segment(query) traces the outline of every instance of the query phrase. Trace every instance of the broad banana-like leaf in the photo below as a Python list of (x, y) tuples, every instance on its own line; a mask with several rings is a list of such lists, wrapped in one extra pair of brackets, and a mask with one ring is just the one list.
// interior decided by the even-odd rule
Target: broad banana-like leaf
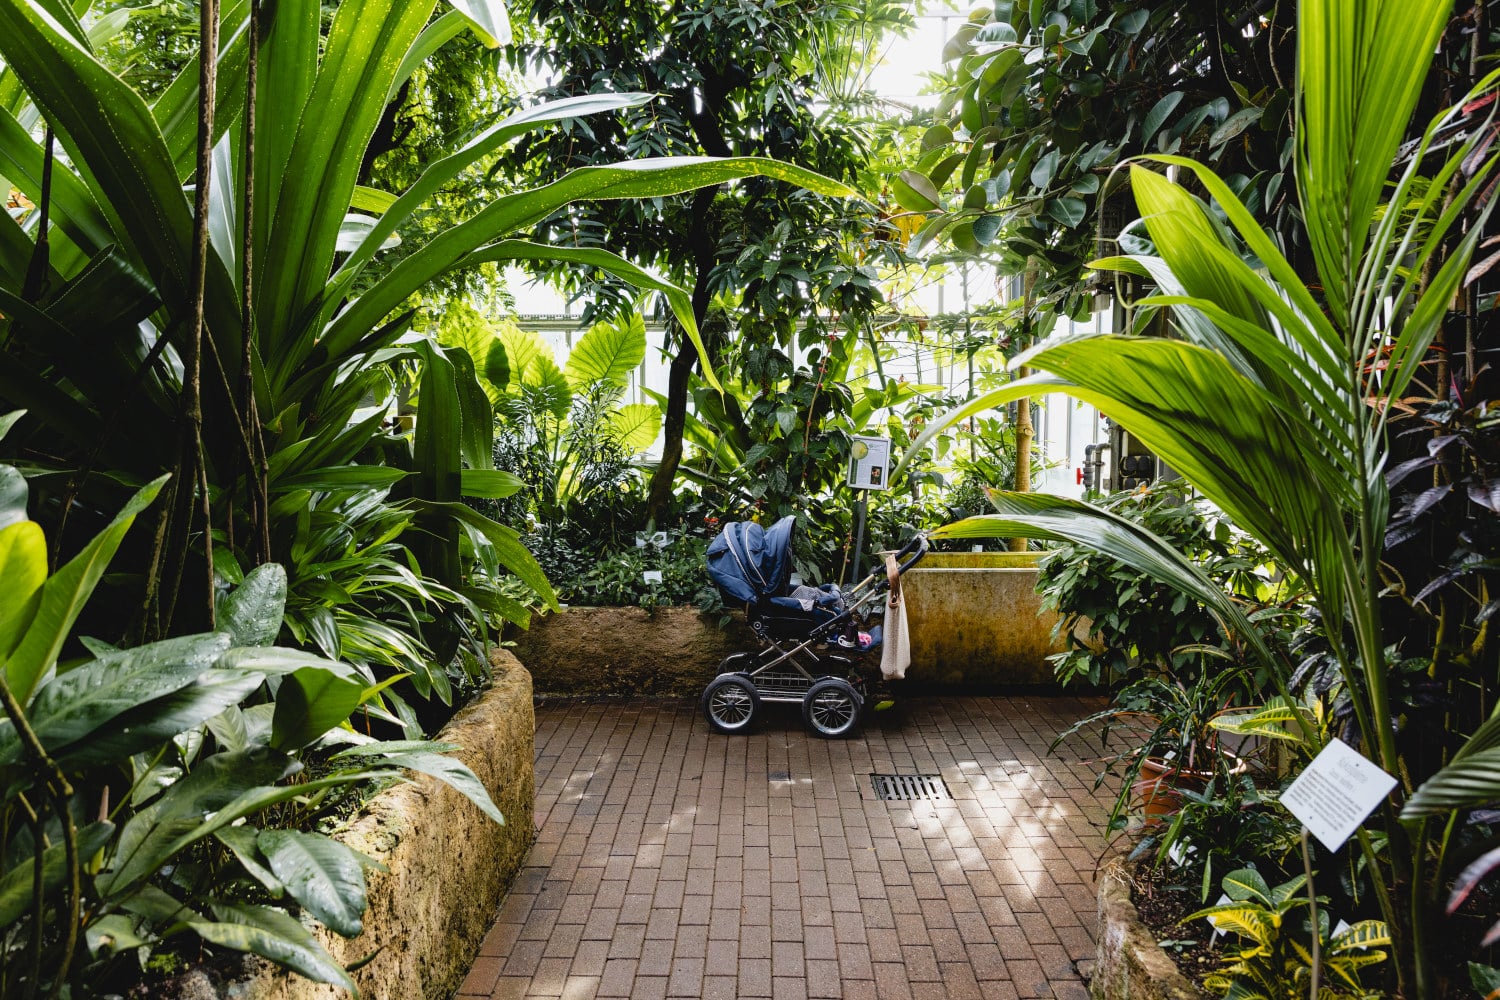
[(216, 617), (217, 628), (231, 637), (234, 645), (251, 647), (266, 646), (274, 642), (280, 630), (287, 594), (287, 576), (284, 567), (276, 563), (267, 563), (253, 569), (235, 589), (219, 602)]
[(349, 975), (300, 922), (283, 911), (269, 907), (212, 901), (211, 906), (218, 921), (208, 921), (200, 918), (187, 920), (182, 925), (212, 944), (260, 956), (314, 981), (341, 986), (357, 997), (359, 992)]
[[(355, 188), (362, 160), (385, 105), (385, 96), (400, 58), (420, 34), (434, 6), (434, 0), (366, 0), (362, 3), (341, 5), (336, 12), (284, 169), (291, 182), (282, 184), (275, 203), (265, 265), (258, 270), (256, 311), (262, 333), (269, 341), (268, 355), (301, 333), (298, 317), (320, 298), (335, 256), (338, 232)], [(285, 116), (285, 107), (271, 112)]]
[[(605, 266), (604, 261), (616, 256), (602, 252), (494, 244), (484, 256), (474, 252), (500, 238), (540, 222), (561, 207), (575, 201), (668, 196), (757, 175), (797, 184), (815, 193), (838, 197), (858, 196), (853, 189), (804, 168), (759, 157), (652, 157), (610, 165), (580, 168), (547, 185), (500, 198), (463, 223), (443, 233), (402, 261), (331, 323), (325, 337), (327, 349), (336, 354), (351, 345), (426, 282), (454, 268), (487, 260), (524, 259), (549, 251), (553, 258)], [(692, 336), (698, 335), (690, 307), (684, 311), (681, 300), (668, 295), (677, 316)]]
[(513, 324), (502, 328), (498, 336), (503, 347), (507, 378), (500, 380), (498, 371), (492, 371), (495, 365), (494, 354), (492, 350), (486, 361), (486, 374), (497, 387), (504, 389), (507, 385), (514, 386), (527, 381), (535, 363), (541, 358), (552, 358), (552, 350), (535, 331), (523, 329)]
[(369, 859), (346, 845), (321, 834), (274, 829), (261, 831), (256, 839), (257, 845), (277, 879), (298, 903), (326, 926), (345, 937), (356, 937), (362, 930), (362, 919), (367, 903), (364, 869)]
[(360, 681), (347, 679), (332, 671), (314, 667), (304, 667), (285, 678), (278, 689), (275, 713), (273, 717), (271, 745), (274, 749), (295, 750), (307, 746), (347, 719), (361, 703), (364, 687)]
[(625, 385), (634, 370), (644, 361), (647, 345), (644, 318), (637, 312), (618, 322), (602, 322), (594, 324), (574, 346), (563, 370), (575, 391), (600, 382)]
[(657, 404), (635, 403), (622, 406), (611, 414), (609, 420), (611, 431), (625, 448), (633, 452), (643, 452), (654, 443), (662, 428), (662, 413)]
[[(345, 217), (339, 228), (336, 244), (336, 251), (340, 253), (350, 253), (358, 249), (381, 220), (375, 217), (350, 211)], [(376, 246), (376, 250), (391, 249), (401, 244), (400, 234), (393, 232)]]
[(3, 666), (6, 679), (19, 703), (24, 706), (29, 702), (41, 677), (54, 665), (73, 624), (137, 515), (152, 502), (167, 478), (163, 476), (138, 490), (106, 528), (85, 546), (83, 550), (48, 579), (41, 589), (40, 603), (22, 639)]

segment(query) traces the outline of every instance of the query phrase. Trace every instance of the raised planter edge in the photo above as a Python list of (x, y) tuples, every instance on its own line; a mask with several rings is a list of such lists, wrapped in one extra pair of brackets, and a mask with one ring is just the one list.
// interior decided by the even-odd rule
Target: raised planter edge
[(1117, 856), (1106, 861), (1099, 872), (1097, 898), (1097, 953), (1089, 991), (1094, 1000), (1200, 1000), (1204, 996), (1177, 967), (1143, 923), (1131, 898), (1131, 883), (1125, 858)]
[[(386, 866), (368, 872), (369, 904), (361, 936), (348, 940), (318, 925), (313, 932), (336, 960), (347, 966), (380, 951), (352, 976), (362, 996), (393, 1000), (432, 1000), (450, 995), (462, 984), (534, 839), (534, 716), (531, 673), (508, 651), (496, 648), (489, 654), (494, 673), (493, 685), (461, 710), (435, 738), (461, 748), (453, 753), (476, 773), (505, 817), (505, 825), (496, 824), (451, 787), (423, 774), (379, 793), (337, 838)], [(319, 1000), (348, 996), (341, 988), (313, 982), (262, 962), (251, 977), (225, 990), (232, 1000)]]

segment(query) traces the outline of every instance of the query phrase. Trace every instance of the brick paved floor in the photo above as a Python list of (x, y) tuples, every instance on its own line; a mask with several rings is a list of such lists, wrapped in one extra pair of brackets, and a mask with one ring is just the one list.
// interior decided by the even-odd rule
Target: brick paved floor
[[(1076, 963), (1092, 958), (1095, 900), (1091, 874), (1105, 845), (1096, 826), (1105, 809), (1081, 744), (1046, 754), (1053, 735), (1098, 705), (1070, 696), (912, 699), (893, 712), (878, 714), (853, 741), (822, 741), (806, 735), (795, 710), (771, 706), (753, 734), (731, 738), (711, 734), (693, 703), (667, 702), (541, 706), (536, 716), (537, 841), (459, 994), (464, 997), (962, 998), (1087, 997)], [(887, 802), (874, 798), (871, 773), (941, 774), (953, 797), (951, 802)]]

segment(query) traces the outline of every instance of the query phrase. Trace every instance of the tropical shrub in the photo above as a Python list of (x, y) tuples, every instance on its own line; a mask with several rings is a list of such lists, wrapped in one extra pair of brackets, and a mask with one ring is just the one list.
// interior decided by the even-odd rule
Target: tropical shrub
[[(118, 605), (133, 611), (137, 634), (159, 635), (212, 617), (206, 601), (176, 601), (177, 566), (206, 559), (215, 528), (245, 566), (272, 558), (272, 496), (295, 487), (391, 486), (389, 468), (346, 469), (385, 414), (353, 414), (394, 363), (418, 362), (421, 406), (403, 487), (418, 515), (411, 543), (427, 575), (453, 589), (465, 583), (459, 539), (477, 532), (489, 542), (491, 560), (547, 586), (509, 529), (476, 522), (462, 495), (494, 495), (490, 418), (472, 371), (484, 360), (419, 341), (398, 346), (410, 317), (400, 311), (413, 293), (444, 273), (487, 262), (549, 258), (599, 268), (666, 297), (693, 343), (698, 339), (688, 295), (602, 248), (553, 248), (513, 237), (574, 200), (663, 196), (752, 175), (804, 183), (828, 195), (851, 192), (808, 171), (758, 158), (636, 161), (587, 167), (528, 190), (509, 190), (386, 269), (372, 266), (396, 229), (463, 172), (523, 133), (575, 115), (644, 103), (642, 94), (587, 96), (518, 111), (428, 166), (404, 193), (381, 192), (359, 183), (363, 157), (388, 99), (427, 54), (470, 24), (492, 41), (505, 34), (503, 3), (466, 0), (435, 19), (436, 0), (407, 5), (371, 0), (339, 4), (325, 37), (319, 4), (278, 5), (262, 25), (246, 0), (222, 6), (223, 51), (203, 53), (221, 78), (216, 103), (198, 101), (197, 73), (189, 66), (150, 104), (102, 65), (71, 12), (45, 0), (2, 0), (0, 8), (5, 173), (37, 207), (35, 219), (0, 218), (0, 304), (7, 326), (0, 398), (31, 408), (13, 443), (49, 471), (42, 511), (84, 534), (118, 505), (122, 486), (173, 469), (173, 495), (134, 562), (147, 568)], [(182, 187), (198, 175), (213, 239), (195, 259), (193, 214)], [(193, 160), (194, 105), (212, 122), (213, 156)], [(253, 107), (256, 143), (247, 157), (244, 130), (230, 127), (244, 107)], [(257, 90), (249, 95), (245, 67), (253, 38), (257, 48)], [(197, 259), (206, 289), (201, 322), (192, 272)], [(52, 130), (40, 139), (20, 123), (38, 116)]]
[[(1444, 157), (1433, 152), (1436, 132), (1465, 112), (1462, 104), (1432, 122), (1406, 156), (1397, 153), (1448, 17), (1448, 4), (1373, 5), (1334, 0), (1306, 0), (1298, 6), (1298, 116), (1295, 174), (1304, 230), (1319, 285), (1315, 290), (1277, 247), (1227, 183), (1201, 164), (1172, 156), (1156, 158), (1202, 187), (1213, 207), (1142, 162), (1130, 170), (1130, 184), (1151, 240), (1149, 251), (1097, 265), (1151, 280), (1161, 291), (1138, 305), (1169, 309), (1176, 338), (1090, 334), (1044, 344), (1020, 360), (1042, 373), (955, 412), (953, 419), (1030, 391), (1062, 391), (1091, 402), (1162, 457), (1305, 585), (1324, 625), (1365, 755), (1398, 779), (1397, 788), (1357, 841), (1392, 936), (1397, 988), (1410, 996), (1438, 996), (1444, 967), (1432, 936), (1441, 919), (1436, 902), (1454, 874), (1448, 830), (1465, 827), (1472, 810), (1500, 796), (1500, 720), (1459, 712), (1447, 728), (1457, 747), (1441, 770), (1425, 769), (1399, 745), (1388, 648), (1404, 638), (1385, 629), (1380, 562), (1390, 518), (1390, 416), (1405, 397), (1463, 281), (1493, 203), (1478, 197), (1493, 178), (1492, 130), (1483, 125)], [(1000, 531), (1081, 541), (1196, 595), (1273, 671), (1272, 684), (1285, 698), (1286, 673), (1261, 633), (1234, 601), (1170, 545), (1111, 513), (1057, 498), (998, 494), (999, 516), (946, 529), (955, 535)]]
[[(1059, 541), (1040, 559), (1037, 589), (1042, 596), (1042, 607), (1061, 614), (1052, 637), (1066, 641), (1067, 651), (1050, 656), (1059, 682), (1109, 686), (1130, 678), (1159, 673), (1191, 680), (1205, 669), (1223, 670), (1222, 656), (1230, 655), (1211, 610), (1182, 591), (1086, 545)], [(1171, 480), (1101, 500), (1100, 507), (1148, 530), (1199, 565), (1205, 575), (1228, 593), (1256, 605), (1278, 596), (1258, 573), (1269, 558), (1253, 541), (1237, 534), (1226, 519), (1212, 514), (1181, 480)], [(1243, 679), (1247, 693), (1261, 689), (1248, 672)], [(1205, 660), (1206, 648), (1217, 650), (1219, 659)], [(1081, 624), (1087, 623), (1086, 635), (1079, 634)]]
[[(139, 977), (147, 956), (193, 941), (192, 952), (250, 951), (308, 977), (354, 989), (351, 980), (291, 911), (298, 908), (345, 937), (360, 933), (368, 859), (318, 831), (344, 814), (358, 789), (402, 779), (403, 768), (426, 772), (454, 785), (499, 823), (504, 821), (472, 771), (442, 753), (455, 747), (426, 741), (378, 742), (339, 725), (380, 689), (372, 676), (353, 666), (271, 645), (282, 625), (287, 576), (277, 564), (261, 565), (219, 601), (220, 630), (120, 649), (84, 636), (82, 660), (59, 660), (77, 617), (132, 522), (156, 496), (162, 483), (150, 483), (78, 556), (49, 576), (42, 528), (26, 516), (26, 483), (12, 466), (0, 464), (0, 569), (7, 584), (0, 600), (0, 701), (0, 959), (0, 993), (84, 996), (124, 993)], [(0, 432), (17, 422), (14, 413), (0, 421)], [(308, 757), (319, 761), (312, 775), (304, 769)]]
[(1316, 905), (1303, 891), (1309, 876), (1302, 874), (1272, 888), (1258, 871), (1247, 868), (1228, 873), (1221, 884), (1230, 901), (1192, 913), (1183, 921), (1207, 919), (1239, 940), (1240, 948), (1227, 957), (1222, 968), (1205, 979), (1205, 986), (1231, 996), (1255, 996), (1275, 1000), (1294, 1000), (1303, 996), (1372, 999), (1386, 994), (1361, 982), (1361, 971), (1385, 961), (1390, 938), (1386, 926), (1378, 920), (1362, 921), (1331, 934), (1327, 897), (1318, 897)]

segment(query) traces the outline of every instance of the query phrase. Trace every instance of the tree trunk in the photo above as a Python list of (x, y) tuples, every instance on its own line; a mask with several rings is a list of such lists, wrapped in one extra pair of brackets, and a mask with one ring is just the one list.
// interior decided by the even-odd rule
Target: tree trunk
[[(671, 504), (673, 486), (682, 455), (682, 438), (685, 422), (690, 377), (697, 358), (696, 348), (683, 331), (669, 371), (667, 405), (663, 423), (663, 445), (661, 459), (651, 479), (648, 491), (647, 516), (653, 526), (665, 516)], [(719, 188), (703, 188), (694, 194), (689, 239), (694, 254), (696, 278), (692, 296), (693, 315), (701, 336), (703, 336), (711, 295), (709, 277), (716, 259), (716, 243), (710, 222), (710, 210)]]

